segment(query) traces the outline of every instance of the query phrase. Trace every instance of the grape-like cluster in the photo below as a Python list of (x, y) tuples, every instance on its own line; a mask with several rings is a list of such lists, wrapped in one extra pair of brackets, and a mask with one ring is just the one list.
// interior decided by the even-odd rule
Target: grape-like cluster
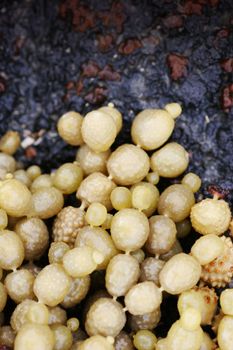
[[(111, 147), (122, 127), (122, 114), (111, 104), (88, 113), (85, 117), (74, 111), (65, 114), (58, 120), (58, 134), (69, 144), (78, 148), (76, 158), (72, 163), (65, 163), (49, 174), (43, 174), (37, 164), (23, 170), (13, 156), (20, 144), (19, 134), (12, 131), (5, 133), (0, 142), (0, 344), (18, 350), (193, 350), (212, 350), (218, 347), (222, 350), (231, 350), (233, 339), (233, 289), (223, 289), (218, 302), (218, 292), (214, 287), (226, 287), (233, 275), (233, 245), (230, 237), (224, 235), (231, 225), (231, 213), (227, 202), (217, 196), (196, 202), (195, 195), (201, 185), (201, 179), (196, 174), (188, 172), (183, 176), (189, 165), (189, 155), (182, 145), (168, 141), (175, 126), (175, 119), (182, 113), (181, 106), (172, 102), (162, 109), (147, 109), (136, 115), (131, 128), (132, 144), (124, 144), (112, 151)], [(157, 329), (161, 316), (161, 304), (170, 295), (178, 296), (177, 307), (180, 315), (164, 338), (160, 338)], [(183, 252), (179, 240), (189, 235), (191, 231), (197, 231), (196, 240), (189, 251)], [(4, 313), (8, 312), (7, 297), (15, 304), (9, 324), (4, 323)], [(202, 326), (212, 326), (217, 335), (215, 340), (203, 330)], [(76, 194), (76, 205), (64, 206), (65, 200), (72, 194)], [(160, 181), (164, 177), (170, 184), (160, 192)]]

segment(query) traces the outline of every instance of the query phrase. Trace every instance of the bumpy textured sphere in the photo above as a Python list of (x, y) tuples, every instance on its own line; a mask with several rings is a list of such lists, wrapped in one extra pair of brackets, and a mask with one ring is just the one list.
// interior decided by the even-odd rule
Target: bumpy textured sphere
[(172, 350), (200, 350), (200, 347), (202, 342), (203, 336), (203, 332), (201, 328), (202, 327), (200, 327), (193, 331), (189, 331), (183, 328), (180, 320), (174, 323), (170, 329), (167, 336), (167, 349)]
[(146, 313), (150, 313), (156, 310), (160, 305), (162, 301), (162, 294), (158, 287), (152, 282), (150, 281), (146, 281), (137, 284), (131, 288), (128, 292), (125, 297), (125, 304), (129, 312), (133, 315), (142, 315)]
[(55, 341), (53, 333), (48, 326), (44, 325), (34, 324), (27, 323), (29, 324), (24, 325), (19, 331), (15, 339), (14, 349), (17, 350), (53, 350), (55, 343)]
[(53, 187), (49, 188), (43, 188), (38, 190), (34, 193), (32, 197), (33, 207), (33, 214), (38, 217), (42, 219), (46, 219), (54, 216), (58, 214), (62, 208), (64, 204), (64, 199), (62, 193), (57, 189)]
[(0, 267), (6, 270), (13, 270), (19, 267), (22, 263), (24, 259), (25, 254), (24, 253), (24, 247), (22, 242), (18, 235), (15, 232), (7, 230), (1, 230), (0, 233)]
[(61, 304), (64, 308), (68, 308), (73, 307), (82, 301), (86, 296), (89, 290), (90, 286), (90, 276), (88, 275), (83, 277), (72, 279), (72, 281), (68, 292)]
[(117, 130), (117, 132), (118, 134), (122, 127), (122, 115), (113, 105), (109, 104), (108, 106), (105, 106), (98, 109), (98, 110), (107, 114), (111, 116), (113, 119), (115, 123)]
[(212, 261), (208, 264), (202, 266), (202, 270), (201, 279), (205, 282), (209, 284), (214, 287), (224, 287), (231, 281), (233, 274), (233, 245), (231, 239), (228, 237), (222, 236), (221, 239), (224, 243), (224, 247), (223, 251), (216, 259)]
[(134, 143), (141, 146), (144, 150), (151, 150), (156, 149), (166, 142), (171, 135), (174, 128), (174, 121), (170, 114), (167, 111), (159, 109), (146, 109), (139, 113), (134, 119), (131, 129), (131, 135)]
[(15, 227), (15, 231), (21, 239), (23, 243), (25, 251), (25, 259), (30, 260), (39, 259), (44, 252), (47, 248), (49, 243), (49, 235), (47, 227), (41, 219), (37, 218), (25, 218), (18, 221)]
[(87, 114), (84, 119), (81, 130), (84, 141), (93, 151), (98, 152), (103, 152), (108, 150), (111, 146), (115, 140), (117, 133), (117, 128), (115, 123), (113, 119), (110, 115), (100, 111), (92, 111)]
[(195, 242), (191, 249), (191, 254), (198, 260), (201, 265), (205, 265), (209, 263), (222, 254), (224, 249), (224, 244), (222, 240), (217, 236), (213, 234), (209, 234), (201, 237)]
[(71, 206), (67, 206), (62, 209), (58, 214), (54, 221), (53, 228), (53, 240), (56, 242), (63, 242), (67, 243), (70, 247), (73, 247), (75, 240), (79, 230), (83, 227), (85, 222), (84, 217), (85, 215), (83, 210)]
[(188, 166), (189, 158), (188, 154), (184, 148), (177, 143), (173, 142), (169, 143), (154, 153), (151, 157), (151, 169), (158, 172), (159, 176), (167, 178), (172, 178), (176, 177), (180, 175), (185, 171)]
[(173, 221), (169, 218), (162, 215), (157, 215), (153, 216), (149, 219), (150, 231), (147, 242), (146, 243), (146, 248), (149, 253), (156, 254), (163, 254), (167, 252), (171, 249), (175, 242), (176, 238), (176, 227)]
[(194, 308), (201, 313), (201, 325), (210, 325), (217, 308), (218, 298), (214, 290), (207, 287), (195, 287), (191, 289), (181, 293), (178, 300), (178, 304), (177, 304), (180, 315), (187, 309), (190, 307)]
[(120, 296), (124, 296), (128, 291), (138, 280), (140, 272), (139, 265), (138, 261), (130, 255), (124, 254), (119, 254), (113, 257), (107, 267), (105, 276), (106, 286), (107, 291), (113, 296), (119, 297)]
[(71, 279), (66, 273), (64, 269), (61, 265), (57, 264), (51, 264), (43, 268), (40, 273), (36, 277), (33, 290), (39, 301), (47, 305), (52, 307), (58, 305), (64, 298), (67, 294), (69, 290), (71, 283)]
[(119, 250), (128, 251), (133, 251), (138, 249), (142, 247), (145, 243), (148, 237), (149, 233), (149, 223), (147, 218), (144, 213), (140, 212), (135, 209), (121, 209), (118, 213), (114, 215), (111, 225), (111, 234), (113, 241), (115, 245)]
[(233, 338), (233, 334), (232, 330), (233, 326), (233, 317), (231, 316), (224, 316), (222, 320), (220, 322), (218, 329), (217, 337), (218, 343), (221, 349), (222, 350), (231, 350), (232, 348)]
[(114, 347), (111, 342), (109, 342), (107, 338), (104, 337), (99, 335), (95, 335), (83, 341), (79, 347), (78, 346), (78, 350), (94, 350), (92, 349), (99, 350), (114, 350)]
[(123, 328), (126, 322), (126, 317), (121, 304), (109, 298), (100, 298), (91, 306), (87, 314), (85, 325), (85, 329), (90, 336), (100, 334), (98, 335), (109, 336), (116, 337)]
[(231, 212), (229, 206), (226, 201), (222, 200), (210, 199), (205, 199), (200, 202), (194, 205), (191, 211), (191, 222), (194, 229), (199, 233), (203, 235), (212, 233), (213, 234), (220, 235), (224, 233), (228, 228), (230, 223), (231, 217)]
[(179, 184), (175, 184), (166, 188), (162, 193), (159, 200), (158, 207), (158, 211), (160, 215), (164, 215), (170, 217), (174, 222), (178, 222), (184, 220), (190, 213), (192, 207), (195, 203), (195, 199), (193, 193), (189, 187)]
[(83, 180), (76, 194), (77, 198), (89, 204), (94, 202), (98, 202), (104, 205), (107, 209), (107, 210), (111, 210), (112, 208), (110, 197), (112, 191), (116, 186), (113, 181), (112, 181), (106, 176), (98, 172), (97, 172), (90, 175)]
[(106, 174), (107, 170), (106, 166), (107, 160), (109, 157), (111, 153), (111, 151), (109, 150), (102, 152), (97, 153), (92, 150), (88, 145), (85, 144), (80, 147), (79, 148), (76, 155), (76, 160), (80, 165), (86, 175), (88, 175), (95, 172), (100, 172), (104, 174)]
[(136, 146), (129, 144), (125, 144), (120, 146), (112, 153), (107, 162), (107, 168), (109, 173), (117, 184), (125, 186), (132, 185), (139, 182), (144, 178), (145, 178), (149, 171), (150, 165), (149, 158), (146, 152)]
[(115, 246), (111, 237), (107, 231), (101, 228), (97, 227), (84, 226), (79, 232), (76, 239), (75, 244), (76, 247), (83, 247), (88, 246), (95, 250), (100, 252), (102, 254), (103, 258), (103, 262), (96, 267), (101, 270), (102, 269), (106, 269), (107, 266), (111, 258), (116, 255), (118, 251)]
[(83, 120), (83, 118), (80, 114), (76, 112), (71, 111), (66, 113), (59, 119), (57, 126), (60, 137), (69, 144), (75, 146), (77, 146), (83, 143), (83, 140), (81, 132), (81, 128)]
[(5, 210), (8, 215), (15, 217), (21, 217), (28, 214), (31, 208), (31, 193), (25, 185), (19, 181), (15, 179), (10, 179), (3, 182), (0, 187), (0, 204), (1, 208)]
[(185, 253), (181, 253), (174, 256), (168, 261), (166, 263), (160, 273), (159, 280), (160, 278), (160, 283), (164, 290), (171, 294), (179, 294), (186, 290), (187, 290), (195, 286), (199, 280), (201, 276), (201, 266), (197, 260), (191, 256)]

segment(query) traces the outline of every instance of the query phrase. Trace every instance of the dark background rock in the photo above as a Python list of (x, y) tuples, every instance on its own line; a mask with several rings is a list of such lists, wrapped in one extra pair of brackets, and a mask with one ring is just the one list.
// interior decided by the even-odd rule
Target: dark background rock
[(177, 121), (173, 139), (184, 145), (190, 154), (191, 161), (189, 169), (199, 174), (203, 181), (203, 194), (208, 195), (208, 185), (217, 185), (224, 190), (229, 190), (228, 199), (232, 201), (233, 143), (233, 83), (232, 79), (233, 41), (232, 24), (233, 4), (231, 0), (192, 0), (174, 1), (168, 0), (128, 1), (34, 0), (13, 1), (0, 0), (0, 134), (11, 128), (20, 132), (23, 139), (30, 135), (37, 141), (29, 147), (18, 152), (18, 158), (26, 164), (38, 163), (46, 171), (65, 161), (72, 160), (76, 151), (64, 143), (56, 134), (56, 122), (63, 112), (73, 109), (85, 114), (86, 112), (110, 101), (115, 103), (124, 115), (125, 126), (118, 139), (117, 144), (129, 139), (129, 130), (132, 119), (137, 112), (145, 108), (162, 107), (169, 101), (179, 101), (183, 107), (183, 114)]

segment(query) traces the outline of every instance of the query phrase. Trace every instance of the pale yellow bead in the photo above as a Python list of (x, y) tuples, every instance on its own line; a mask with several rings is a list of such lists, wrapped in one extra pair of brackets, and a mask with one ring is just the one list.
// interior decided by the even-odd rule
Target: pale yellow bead
[(110, 115), (113, 119), (116, 125), (117, 131), (117, 133), (119, 133), (122, 127), (122, 115), (119, 110), (116, 109), (113, 104), (109, 103), (108, 106), (105, 106), (98, 109), (100, 111)]
[(132, 192), (132, 203), (133, 207), (141, 211), (141, 210), (145, 210), (149, 208), (151, 205), (154, 199), (154, 197), (153, 192), (147, 187), (142, 185), (134, 188), (134, 189)]
[(27, 318), (30, 322), (40, 324), (48, 324), (49, 322), (49, 311), (45, 304), (39, 303), (35, 303), (30, 306), (27, 314)]
[(231, 316), (224, 316), (220, 322), (219, 324), (217, 336), (218, 343), (221, 350), (232, 350), (233, 338), (233, 331), (232, 333), (233, 326), (233, 317)]
[(91, 273), (97, 268), (98, 264), (102, 263), (104, 259), (103, 255), (99, 252), (90, 247), (86, 246), (82, 247), (77, 247), (72, 249), (66, 253), (63, 257), (63, 265), (65, 269), (66, 272), (71, 276), (75, 278), (79, 277), (83, 277)]
[(111, 146), (115, 140), (117, 133), (117, 128), (114, 120), (110, 115), (100, 111), (96, 110), (88, 113), (85, 117), (83, 121), (81, 130), (83, 139), (86, 144), (95, 152), (103, 152), (108, 150)]
[(145, 243), (148, 237), (149, 233), (149, 223), (147, 218), (144, 213), (140, 212), (135, 209), (121, 209), (118, 213), (114, 215), (111, 225), (111, 234), (113, 241), (115, 245), (119, 250), (128, 251), (133, 251), (138, 249), (142, 247)]
[(111, 153), (110, 149), (104, 152), (99, 152), (97, 153), (91, 149), (88, 145), (84, 144), (85, 145), (80, 146), (77, 152), (76, 156), (76, 160), (79, 164), (83, 170), (83, 172), (87, 175), (88, 175), (95, 172), (100, 172), (104, 174), (106, 174), (107, 171), (106, 166), (107, 159), (108, 159)]
[(119, 297), (120, 296), (124, 296), (128, 291), (138, 280), (140, 272), (139, 263), (135, 258), (130, 255), (124, 254), (119, 254), (112, 258), (107, 267), (105, 276), (106, 286), (107, 291), (113, 296)]
[(167, 349), (172, 350), (200, 350), (200, 348), (203, 338), (203, 332), (200, 326), (195, 331), (189, 331), (182, 327), (181, 321), (179, 320), (174, 323), (170, 329), (167, 336)]
[(21, 266), (25, 256), (23, 243), (19, 237), (15, 232), (7, 230), (1, 230), (0, 233), (0, 267), (6, 270), (13, 270)]
[(175, 119), (181, 115), (182, 111), (181, 105), (177, 103), (170, 103), (166, 104), (164, 108), (172, 117), (173, 118)]
[(233, 289), (225, 289), (220, 295), (220, 305), (224, 314), (231, 316), (233, 316)]
[(5, 210), (7, 214), (16, 217), (20, 217), (28, 214), (31, 208), (32, 202), (32, 198), (31, 193), (25, 185), (19, 181), (15, 179), (9, 179), (1, 183), (0, 190), (0, 204), (1, 208)]
[(193, 308), (187, 308), (181, 315), (180, 321), (183, 328), (189, 331), (194, 331), (200, 327), (201, 321), (201, 313), (197, 310)]
[(131, 288), (128, 292), (125, 297), (125, 304), (129, 312), (133, 315), (141, 315), (155, 311), (160, 305), (162, 301), (162, 294), (160, 290), (153, 282), (149, 281), (145, 281), (137, 284)]
[(231, 217), (231, 212), (229, 206), (227, 202), (223, 200), (209, 199), (209, 198), (203, 200), (196, 204), (192, 207), (190, 216), (192, 225), (195, 230), (199, 233), (204, 235), (209, 234), (213, 234), (220, 235), (224, 233), (228, 228), (230, 223)]
[(160, 338), (155, 346), (155, 349), (158, 350), (166, 350), (168, 349), (167, 344), (167, 339), (165, 338), (161, 338), (161, 340)]
[(101, 226), (105, 221), (107, 217), (107, 210), (105, 206), (103, 204), (99, 203), (92, 203), (88, 208), (85, 217), (86, 222), (92, 226)]
[(146, 177), (149, 171), (150, 165), (149, 158), (146, 152), (138, 147), (131, 144), (125, 144), (120, 146), (112, 153), (107, 162), (107, 168), (110, 175), (117, 184), (125, 186), (136, 184)]
[(186, 174), (183, 178), (181, 182), (181, 183), (186, 185), (190, 187), (190, 188), (193, 192), (194, 193), (198, 191), (200, 189), (201, 185), (201, 180), (199, 176), (195, 174), (190, 172), (191, 173)]
[(43, 268), (36, 278), (34, 284), (34, 292), (40, 302), (52, 307), (57, 305), (62, 302), (62, 301), (68, 292), (71, 284), (71, 278), (67, 274), (62, 266), (58, 264), (50, 264)]
[(179, 294), (186, 290), (187, 290), (195, 286), (199, 280), (201, 275), (201, 266), (197, 260), (193, 257), (185, 253), (181, 253), (174, 256), (169, 260), (167, 261), (159, 275), (160, 283), (164, 290), (171, 294)]
[(53, 350), (55, 343), (55, 339), (53, 333), (47, 325), (44, 325), (27, 323), (20, 329), (15, 339), (14, 350)]
[(146, 109), (138, 114), (134, 119), (131, 129), (131, 135), (134, 143), (140, 146), (146, 150), (152, 150), (158, 148), (166, 142), (171, 135), (173, 131), (174, 127), (174, 121), (171, 115), (167, 111), (159, 109)]
[(172, 178), (176, 177), (180, 175), (185, 171), (188, 166), (189, 158), (188, 154), (184, 148), (177, 143), (173, 142), (167, 144), (157, 151), (151, 156), (151, 169), (158, 172), (159, 176), (167, 178)]
[[(95, 335), (83, 341), (79, 347), (78, 350), (114, 350), (114, 348), (113, 343), (109, 341), (108, 337), (106, 338), (100, 335)], [(114, 340), (113, 341), (114, 343)]]
[(191, 249), (191, 254), (198, 260), (201, 265), (205, 265), (209, 263), (222, 254), (222, 253), (224, 249), (224, 242), (217, 236), (213, 234), (209, 234), (202, 237), (197, 240), (194, 244)]
[(83, 120), (83, 118), (79, 113), (72, 111), (70, 111), (61, 116), (59, 120), (57, 126), (60, 137), (69, 144), (75, 146), (79, 145), (83, 143), (83, 139), (81, 133), (81, 128)]
[(213, 289), (207, 287), (199, 288), (194, 287), (194, 288), (181, 293), (179, 296), (178, 302), (177, 304), (180, 315), (184, 312), (189, 308), (193, 308), (197, 310), (197, 311), (201, 313), (201, 325), (210, 325), (217, 308), (218, 298)]

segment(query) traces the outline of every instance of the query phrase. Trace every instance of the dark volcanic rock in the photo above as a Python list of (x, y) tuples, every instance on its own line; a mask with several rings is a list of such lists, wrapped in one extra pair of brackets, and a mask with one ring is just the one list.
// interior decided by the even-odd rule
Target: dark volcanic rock
[(203, 179), (203, 193), (210, 196), (209, 187), (219, 185), (223, 192), (229, 189), (228, 199), (233, 200), (233, 159), (232, 155), (233, 139), (233, 89), (232, 80), (233, 34), (231, 30), (233, 5), (231, 0), (138, 1), (103, 0), (98, 2), (93, 0), (84, 1), (78, 0), (30, 0), (12, 1), (2, 0), (0, 7), (0, 134), (9, 129), (19, 130), (22, 136), (43, 131), (41, 138), (35, 138), (38, 142), (18, 152), (19, 159), (26, 164), (37, 163), (46, 170), (56, 167), (59, 163), (73, 159), (76, 150), (61, 141), (56, 132), (56, 121), (62, 113), (71, 109), (84, 113), (112, 100), (123, 113), (125, 126), (115, 144), (119, 144), (129, 139), (129, 130), (132, 119), (137, 112), (144, 108), (161, 107), (170, 100), (182, 102), (183, 114), (178, 120), (173, 138), (185, 146), (190, 154), (191, 160), (189, 169), (198, 173)]

